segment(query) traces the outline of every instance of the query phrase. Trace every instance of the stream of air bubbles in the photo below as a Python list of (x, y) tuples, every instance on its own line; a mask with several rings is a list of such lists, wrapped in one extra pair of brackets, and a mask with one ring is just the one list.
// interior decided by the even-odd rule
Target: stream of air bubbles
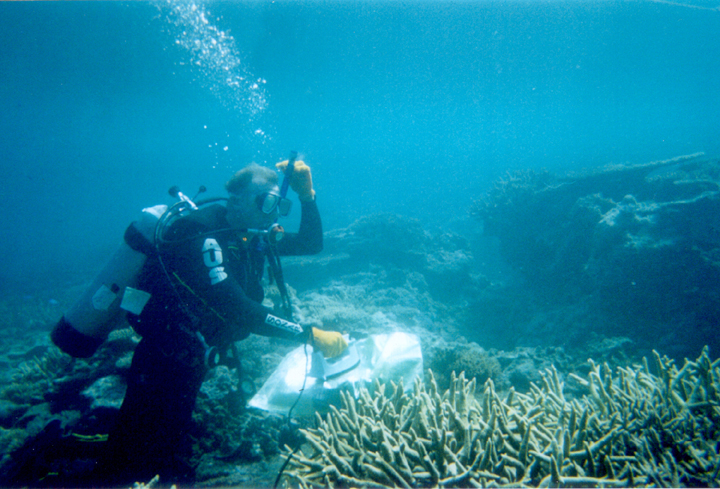
[[(179, 64), (188, 65), (198, 72), (197, 82), (214, 95), (223, 106), (234, 114), (243, 118), (243, 122), (249, 129), (243, 138), (250, 134), (253, 146), (264, 145), (270, 137), (258, 126), (260, 115), (264, 112), (268, 105), (264, 79), (254, 76), (243, 62), (233, 36), (217, 27), (213, 22), (210, 14), (203, 5), (193, 1), (165, 0), (157, 4), (171, 30), (170, 34), (174, 37), (174, 43), (186, 53), (188, 57)], [(228, 144), (214, 142), (210, 147), (216, 146), (218, 150), (228, 151)]]

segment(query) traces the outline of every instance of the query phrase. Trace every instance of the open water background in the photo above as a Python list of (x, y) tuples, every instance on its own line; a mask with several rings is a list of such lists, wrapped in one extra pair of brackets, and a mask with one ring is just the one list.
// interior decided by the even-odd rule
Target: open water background
[(434, 1), (374, 2), (308, 1), (108, 2), (0, 2), (0, 226), (0, 293), (27, 293), (84, 281), (93, 276), (118, 244), (125, 228), (143, 206), (171, 202), (166, 190), (177, 183), (190, 196), (203, 183), (211, 196), (223, 194), (223, 181), (250, 161), (270, 166), (295, 150), (311, 165), (326, 230), (345, 226), (363, 215), (387, 211), (421, 219), (426, 226), (468, 226), (467, 207), (507, 170), (541, 167), (559, 171), (627, 162), (639, 163), (702, 151), (710, 155), (720, 155), (720, 11), (716, 2), (698, 1), (690, 4), (644, 1)]

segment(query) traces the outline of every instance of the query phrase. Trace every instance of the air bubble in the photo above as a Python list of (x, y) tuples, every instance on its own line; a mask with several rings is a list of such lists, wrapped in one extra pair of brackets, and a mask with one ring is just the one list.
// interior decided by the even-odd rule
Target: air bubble
[[(179, 28), (175, 44), (183, 47), (190, 56), (190, 63), (202, 72), (201, 83), (214, 94), (228, 109), (244, 113), (251, 121), (267, 108), (266, 94), (259, 84), (266, 84), (264, 79), (253, 76), (245, 66), (236, 47), (234, 38), (211, 23), (207, 18), (212, 18), (202, 5), (198, 5), (194, 2), (177, 1), (167, 0), (168, 10), (167, 21)], [(254, 83), (248, 80), (258, 80)]]

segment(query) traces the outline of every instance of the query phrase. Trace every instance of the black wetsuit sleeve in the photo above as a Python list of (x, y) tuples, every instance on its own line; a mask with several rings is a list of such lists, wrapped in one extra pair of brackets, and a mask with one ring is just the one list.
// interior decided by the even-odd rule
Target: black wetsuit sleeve
[(212, 309), (209, 314), (221, 317), (221, 321), (210, 320), (209, 323), (222, 324), (223, 331), (217, 331), (217, 336), (230, 341), (234, 341), (244, 338), (249, 333), (295, 340), (305, 342), (307, 335), (300, 325), (286, 321), (274, 315), (272, 310), (249, 298), (230, 272), (226, 279), (213, 284), (210, 280), (199, 286), (203, 289), (203, 296)]
[[(252, 333), (301, 341), (305, 341), (308, 335), (299, 325), (285, 321), (273, 315), (273, 311), (248, 297), (239, 281), (242, 277), (237, 276), (238, 263), (232, 263), (233, 258), (226, 240), (223, 235), (196, 231), (197, 237), (185, 240), (178, 244), (168, 257), (177, 287), (186, 303), (200, 322), (200, 327), (210, 344), (239, 340)], [(191, 228), (196, 226), (190, 222)], [(188, 233), (187, 228), (182, 234)]]
[(278, 243), (277, 248), (280, 255), (289, 256), (310, 255), (320, 253), (323, 248), (323, 233), (322, 224), (316, 200), (306, 202), (301, 202), (301, 222), (297, 233), (286, 233), (285, 237)]

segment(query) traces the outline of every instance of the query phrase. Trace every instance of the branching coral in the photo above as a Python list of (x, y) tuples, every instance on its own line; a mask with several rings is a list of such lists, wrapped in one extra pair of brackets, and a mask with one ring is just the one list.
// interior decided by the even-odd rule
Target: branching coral
[(671, 361), (656, 354), (658, 376), (651, 374), (647, 365), (616, 369), (615, 376), (607, 365), (592, 364), (587, 378), (571, 376), (589, 391), (582, 399), (565, 399), (560, 378), (554, 367), (544, 372), (542, 386), (532, 384), (529, 394), (511, 392), (502, 400), (488, 379), (479, 402), (474, 395), (476, 381), (453, 375), (450, 388), (441, 395), (431, 372), (428, 385), (418, 381), (412, 394), (403, 394), (402, 386), (391, 384), (392, 392), (386, 397), (384, 385), (376, 385), (372, 395), (363, 389), (358, 400), (344, 394), (342, 409), (334, 409), (323, 419), (318, 415), (317, 428), (303, 431), (308, 443), (306, 450), (291, 457), (287, 483), (302, 487), (327, 486), (383, 487), (483, 487), (488, 486), (599, 487), (705, 485), (719, 485), (720, 458), (715, 448), (719, 438), (720, 404), (720, 361), (710, 362), (706, 349), (696, 362), (687, 361), (679, 371)]
[[(160, 482), (160, 478), (157, 474), (156, 476), (146, 483), (142, 482), (134, 482), (133, 486), (129, 489), (152, 489), (159, 486)], [(174, 483), (171, 487), (171, 489), (176, 489), (177, 487)]]
[(4, 387), (0, 392), (0, 398), (5, 398), (20, 404), (39, 402), (43, 400), (46, 393), (52, 390), (53, 382), (69, 363), (70, 357), (64, 354), (57, 347), (50, 347), (42, 357), (34, 357), (21, 363), (12, 376), (12, 382)]

